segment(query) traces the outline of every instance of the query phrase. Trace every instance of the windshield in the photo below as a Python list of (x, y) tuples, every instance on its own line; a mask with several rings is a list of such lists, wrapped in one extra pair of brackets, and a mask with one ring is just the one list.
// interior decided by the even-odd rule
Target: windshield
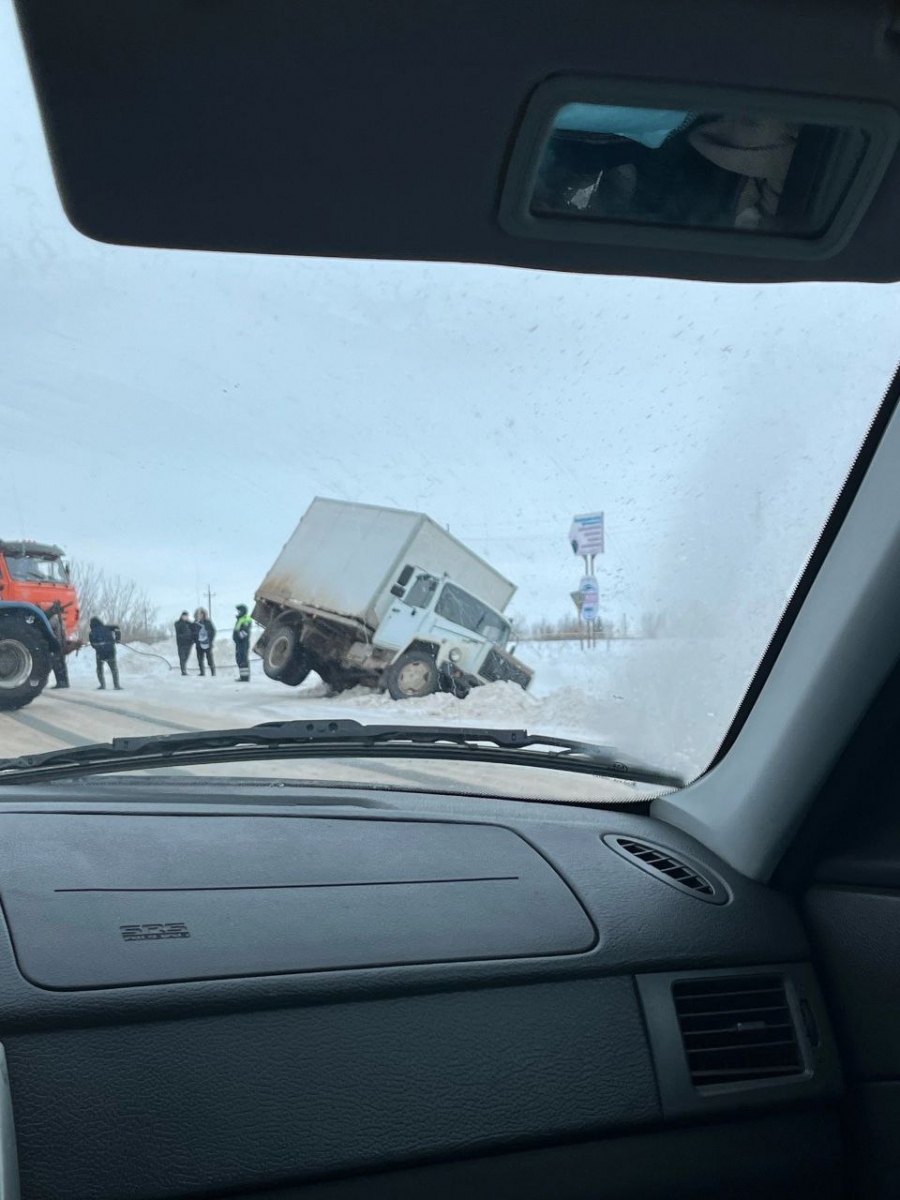
[(489, 641), (501, 643), (505, 641), (509, 628), (499, 615), (474, 597), (452, 584), (445, 584), (440, 597), (435, 607), (436, 614), (466, 629), (479, 634)]
[[(872, 420), (897, 362), (900, 294), (898, 285), (724, 285), (517, 270), (488, 266), (324, 260), (128, 248), (91, 242), (69, 225), (59, 201), (12, 12), (4, 5), (0, 22), (0, 235), (0, 369), (3, 381), (5, 536), (62, 545), (71, 559), (84, 647), (64, 660), (68, 688), (40, 693), (25, 713), (0, 713), (0, 749), (9, 755), (122, 736), (337, 715), (375, 722), (485, 724), (590, 740), (689, 779), (706, 770), (734, 717)], [(58, 561), (10, 558), (14, 578), (63, 579)], [(347, 764), (318, 762), (317, 777), (349, 778)], [(440, 786), (444, 768), (419, 761), (414, 772)], [(422, 572), (441, 582), (439, 602), (430, 601)], [(10, 695), (23, 660), (9, 652)], [(510, 648), (486, 654), (469, 634)]]
[(18, 556), (6, 555), (5, 560), (10, 578), (16, 581), (31, 582), (68, 583), (64, 565), (61, 560), (27, 555)]

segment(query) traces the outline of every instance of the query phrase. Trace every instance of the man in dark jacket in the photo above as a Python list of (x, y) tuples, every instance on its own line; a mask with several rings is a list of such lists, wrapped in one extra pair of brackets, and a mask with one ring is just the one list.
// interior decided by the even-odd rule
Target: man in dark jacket
[(63, 613), (63, 608), (59, 601), (55, 601), (45, 610), (50, 626), (59, 645), (59, 652), (54, 652), (51, 657), (51, 664), (56, 680), (54, 687), (58, 689), (66, 689), (70, 687), (65, 651), (66, 635)]
[(174, 624), (178, 656), (182, 675), (187, 676), (187, 664), (195, 642), (195, 628), (187, 611), (183, 611), (180, 617)]
[(233, 638), (235, 645), (235, 657), (239, 672), (239, 682), (250, 682), (250, 669), (249, 654), (252, 619), (248, 614), (247, 605), (241, 604), (236, 606), (237, 617), (233, 633)]
[(96, 654), (96, 667), (100, 690), (105, 690), (106, 686), (103, 668), (105, 664), (109, 666), (115, 690), (122, 690), (119, 680), (119, 675), (116, 657), (116, 647), (120, 637), (120, 631), (118, 626), (103, 624), (99, 618), (95, 616), (90, 619), (90, 628), (89, 641)]
[(206, 610), (202, 608), (198, 608), (195, 613), (195, 639), (200, 676), (205, 675), (205, 664), (209, 666), (210, 674), (214, 676), (216, 672), (213, 654), (213, 646), (216, 635), (216, 630)]

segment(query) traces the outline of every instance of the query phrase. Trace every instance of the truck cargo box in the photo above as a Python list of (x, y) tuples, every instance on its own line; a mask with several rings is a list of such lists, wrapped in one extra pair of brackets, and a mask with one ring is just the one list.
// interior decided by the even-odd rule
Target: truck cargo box
[(389, 590), (406, 564), (421, 568), (440, 577), (444, 575), (502, 613), (516, 591), (513, 584), (424, 514), (316, 497), (311, 504), (257, 591), (257, 597), (288, 607), (305, 605), (361, 621), (374, 630), (393, 600)]

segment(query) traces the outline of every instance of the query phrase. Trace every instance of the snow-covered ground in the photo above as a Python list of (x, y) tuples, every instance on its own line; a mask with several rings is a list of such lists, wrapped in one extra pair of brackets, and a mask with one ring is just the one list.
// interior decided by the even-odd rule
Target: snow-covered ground
[[(574, 643), (524, 643), (517, 653), (535, 669), (535, 683), (527, 694), (513, 684), (494, 684), (475, 690), (465, 701), (443, 694), (401, 703), (362, 687), (333, 698), (314, 674), (296, 690), (267, 679), (255, 654), (250, 685), (238, 683), (231, 642), (221, 638), (216, 645), (218, 675), (201, 679), (193, 662), (187, 678), (180, 675), (174, 642), (120, 647), (119, 658), (123, 692), (97, 692), (93, 653), (86, 650), (70, 659), (71, 690), (61, 693), (50, 690), (20, 714), (0, 718), (0, 750), (5, 754), (29, 753), (118, 736), (240, 726), (275, 720), (344, 718), (373, 723), (447, 724), (509, 727), (600, 743), (688, 777), (702, 770), (714, 752), (723, 716), (705, 708), (697, 681), (681, 668), (692, 659), (690, 643), (665, 639), (603, 642), (589, 651)], [(549, 785), (544, 771), (537, 790), (555, 796), (597, 794), (597, 782), (570, 775)], [(490, 782), (492, 769), (481, 766), (469, 770), (453, 768), (456, 781), (504, 791), (515, 785)], [(431, 766), (394, 764), (393, 775), (423, 785)], [(358, 762), (342, 766), (340, 778), (371, 781), (372, 768)], [(334, 769), (319, 764), (311, 768), (313, 777), (334, 777)], [(709, 681), (710, 647), (705, 644), (702, 679)], [(266, 774), (296, 774), (296, 768), (268, 769)], [(672, 687), (673, 676), (683, 681)]]

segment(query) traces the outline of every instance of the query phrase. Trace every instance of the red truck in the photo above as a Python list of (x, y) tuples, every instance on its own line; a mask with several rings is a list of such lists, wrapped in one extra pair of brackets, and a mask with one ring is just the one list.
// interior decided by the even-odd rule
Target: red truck
[(56, 600), (62, 606), (66, 637), (64, 649), (67, 654), (77, 649), (81, 644), (78, 637), (79, 611), (77, 596), (62, 549), (58, 546), (25, 540), (11, 541), (0, 539), (0, 602), (22, 602), (34, 605), (45, 611)]

